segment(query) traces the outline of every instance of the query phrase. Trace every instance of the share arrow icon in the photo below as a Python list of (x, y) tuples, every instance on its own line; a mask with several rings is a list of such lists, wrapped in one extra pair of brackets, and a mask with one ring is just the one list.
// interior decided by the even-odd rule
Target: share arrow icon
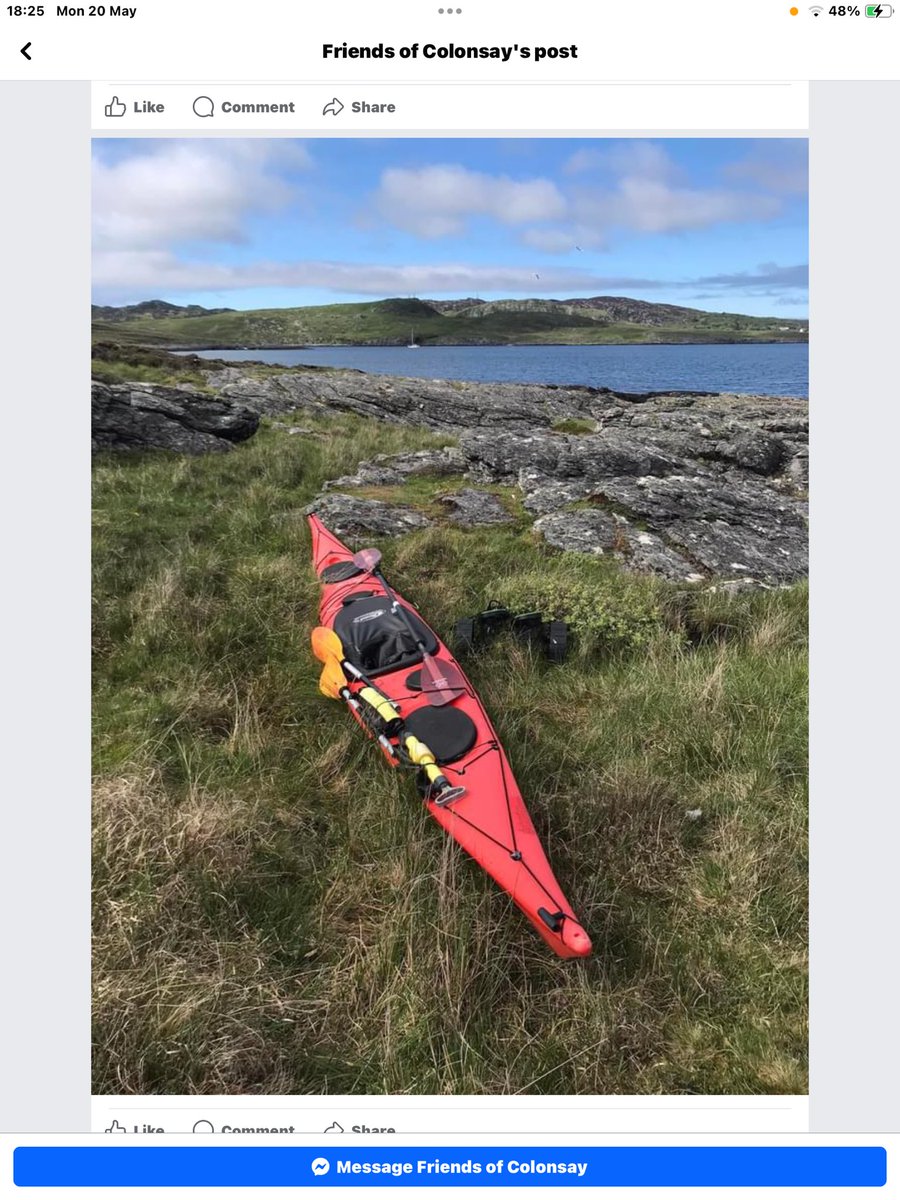
[(327, 103), (323, 109), (322, 116), (330, 114), (336, 116), (343, 110), (344, 106), (340, 100), (335, 97), (328, 103)]

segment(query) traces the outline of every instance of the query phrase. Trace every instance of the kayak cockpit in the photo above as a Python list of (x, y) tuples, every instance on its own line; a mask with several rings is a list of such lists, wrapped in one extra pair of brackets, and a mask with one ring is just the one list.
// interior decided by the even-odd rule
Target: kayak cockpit
[(371, 676), (412, 667), (422, 661), (423, 653), (418, 643), (422, 643), (427, 653), (433, 654), (439, 646), (434, 634), (415, 612), (406, 607), (405, 612), (415, 633), (414, 637), (400, 614), (394, 612), (390, 601), (383, 593), (348, 597), (334, 618), (333, 629), (340, 639), (347, 659)]

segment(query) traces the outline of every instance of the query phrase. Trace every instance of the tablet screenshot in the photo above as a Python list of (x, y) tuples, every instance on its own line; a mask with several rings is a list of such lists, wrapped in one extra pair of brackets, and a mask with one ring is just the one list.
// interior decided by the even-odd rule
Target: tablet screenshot
[(896, 810), (893, 777), (893, 378), (898, 30), (893, 6), (661, 4), (556, 10), (491, 0), (293, 8), (141, 0), (134, 5), (9, 5), (1, 12), (7, 450), (3, 484), (7, 658), (0, 1187), (194, 1193), (197, 1188), (439, 1187), (892, 1188), (898, 1111)]

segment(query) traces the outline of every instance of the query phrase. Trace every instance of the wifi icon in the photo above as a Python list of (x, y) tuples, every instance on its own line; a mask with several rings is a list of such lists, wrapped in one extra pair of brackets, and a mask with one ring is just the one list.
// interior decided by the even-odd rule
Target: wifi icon
[(810, 13), (815, 17), (817, 17), (823, 13), (824, 9), (820, 6), (811, 6), (809, 9)]

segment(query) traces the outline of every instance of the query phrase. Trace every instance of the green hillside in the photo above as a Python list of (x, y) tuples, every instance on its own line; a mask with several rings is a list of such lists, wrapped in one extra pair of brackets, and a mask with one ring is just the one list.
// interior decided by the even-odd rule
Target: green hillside
[(94, 339), (148, 345), (206, 348), (250, 348), (320, 344), (347, 345), (404, 345), (413, 337), (419, 344), (591, 344), (683, 342), (806, 341), (809, 322), (778, 317), (762, 318), (730, 313), (718, 313), (613, 297), (572, 300), (468, 301), (465, 307), (410, 298), (310, 307), (240, 311), (207, 309), (203, 315), (187, 315), (196, 311), (152, 301), (126, 309), (94, 308)]

